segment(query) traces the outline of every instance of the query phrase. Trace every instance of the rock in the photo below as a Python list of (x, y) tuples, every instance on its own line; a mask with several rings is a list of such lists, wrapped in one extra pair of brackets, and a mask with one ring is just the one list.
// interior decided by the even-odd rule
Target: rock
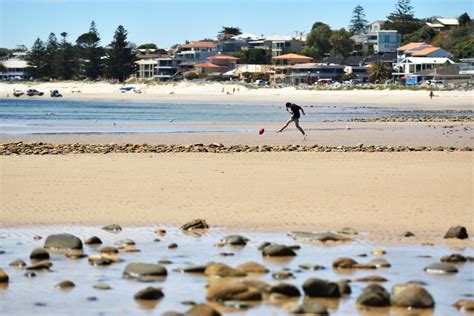
[(445, 238), (453, 238), (464, 239), (468, 238), (468, 234), (466, 228), (462, 226), (452, 226), (446, 233), (444, 237)]
[(281, 282), (270, 285), (266, 291), (270, 294), (277, 293), (283, 295), (287, 297), (297, 297), (301, 296), (299, 289), (295, 286), (291, 284), (282, 282)]
[(290, 236), (296, 240), (307, 241), (319, 241), (323, 242), (330, 241), (348, 241), (353, 240), (345, 235), (328, 232), (315, 233), (309, 232), (292, 232), (288, 235)]
[(457, 273), (458, 269), (453, 265), (448, 263), (434, 263), (424, 268), (424, 270), (428, 273), (438, 274), (442, 274)]
[(264, 266), (258, 263), (254, 262), (248, 262), (241, 264), (235, 268), (239, 271), (247, 274), (248, 273), (264, 274), (269, 272), (269, 270)]
[(179, 246), (175, 243), (171, 243), (167, 245), (167, 248), (170, 249), (175, 249)]
[(63, 281), (55, 285), (55, 288), (64, 289), (69, 289), (75, 287), (75, 285), (72, 281), (66, 280), (67, 281)]
[(295, 278), (295, 277), (292, 272), (286, 271), (280, 271), (272, 273), (272, 277), (275, 279), (286, 279)]
[(9, 281), (9, 277), (7, 273), (2, 269), (0, 269), (0, 283), (8, 283)]
[(364, 306), (377, 307), (381, 307), (390, 306), (390, 294), (381, 286), (377, 284), (371, 284), (364, 289), (361, 294), (357, 299), (356, 303)]
[(126, 245), (124, 246), (120, 246), (118, 250), (121, 252), (131, 253), (135, 252), (139, 252), (142, 251), (135, 246), (133, 245)]
[(204, 219), (198, 219), (188, 222), (181, 226), (182, 231), (183, 230), (187, 230), (202, 229), (208, 229), (209, 227), (209, 226)]
[(230, 235), (225, 237), (220, 241), (228, 245), (241, 246), (245, 246), (249, 240), (248, 238), (238, 235)]
[(386, 251), (383, 249), (374, 249), (370, 252), (374, 255), (382, 255), (386, 254)]
[(328, 311), (326, 307), (316, 302), (305, 302), (301, 305), (297, 306), (289, 311), (290, 314), (303, 314), (308, 316), (311, 315), (323, 316), (327, 316), (329, 315)]
[(49, 260), (50, 256), (48, 252), (43, 248), (42, 248), (38, 247), (40, 248), (35, 248), (30, 254), (30, 259), (33, 260)]
[(111, 289), (110, 285), (109, 285), (105, 283), (96, 283), (98, 284), (94, 285), (94, 288), (101, 290), (109, 290)]
[(337, 232), (341, 234), (352, 235), (358, 235), (358, 231), (353, 228), (349, 227), (344, 227), (342, 228)]
[(30, 278), (36, 277), (36, 273), (31, 271), (28, 271), (24, 273), (24, 276)]
[(460, 299), (462, 300), (459, 300), (455, 303), (453, 305), (454, 307), (463, 312), (473, 312), (474, 310), (474, 300)]
[(284, 245), (274, 244), (270, 244), (262, 249), (262, 255), (265, 256), (296, 256), (296, 253), (289, 247)]
[(70, 259), (80, 259), (88, 256), (81, 250), (73, 249), (70, 250), (68, 250), (65, 254), (66, 257)]
[(113, 224), (109, 225), (102, 227), (102, 229), (110, 232), (120, 232), (122, 231), (122, 227), (120, 225), (116, 224)]
[(337, 283), (339, 287), (339, 290), (342, 296), (343, 295), (350, 295), (352, 291), (351, 290), (350, 284), (350, 280), (342, 280), (338, 282)]
[(193, 266), (178, 268), (174, 269), (174, 271), (184, 273), (204, 273), (207, 267), (207, 265), (195, 265), (197, 266)]
[(460, 254), (452, 254), (448, 256), (443, 256), (440, 260), (441, 262), (458, 263), (466, 262), (467, 260), (468, 259)]
[(326, 268), (322, 266), (317, 264), (300, 264), (298, 267), (304, 270), (311, 270), (315, 271), (318, 270), (322, 270)]
[(200, 304), (192, 306), (188, 311), (185, 312), (184, 316), (220, 316), (221, 314), (211, 306), (206, 304)]
[(133, 246), (137, 244), (133, 240), (129, 238), (124, 238), (126, 239), (123, 239), (115, 243), (116, 245), (121, 246)]
[(258, 289), (248, 286), (244, 284), (240, 283), (218, 282), (220, 283), (213, 283), (208, 287), (207, 294), (206, 298), (211, 301), (226, 301), (230, 300), (241, 301), (262, 301), (262, 295)]
[(39, 235), (36, 235), (32, 238), (35, 240), (40, 240), (43, 238)]
[(63, 234), (57, 234), (48, 236), (45, 241), (44, 248), (49, 249), (57, 249), (61, 250), (76, 249), (82, 249), (83, 247), (82, 242), (79, 238), (75, 236), (70, 234), (65, 233)]
[(113, 263), (112, 260), (107, 259), (102, 257), (103, 256), (89, 256), (88, 260), (91, 265), (96, 266), (107, 266)]
[(21, 259), (17, 259), (17, 260), (12, 261), (9, 265), (13, 267), (17, 267), (21, 268), (26, 267), (27, 264), (22, 260)]
[(124, 277), (133, 278), (137, 278), (146, 276), (159, 277), (167, 276), (167, 271), (165, 267), (161, 265), (157, 264), (143, 263), (129, 263), (125, 268), (123, 272)]
[(49, 270), (52, 265), (52, 263), (48, 261), (40, 261), (26, 267), (26, 270)]
[(137, 300), (158, 300), (164, 297), (164, 295), (161, 289), (162, 288), (148, 287), (137, 292), (133, 297)]
[(155, 231), (155, 233), (161, 236), (167, 235), (166, 234), (166, 230), (161, 228), (157, 228)]
[(432, 308), (435, 304), (433, 298), (429, 292), (418, 284), (410, 283), (405, 283), (393, 286), (392, 291), (392, 297), (391, 302), (393, 306), (401, 307), (424, 308)]
[(350, 258), (344, 257), (343, 257), (336, 259), (332, 264), (333, 268), (338, 269), (353, 269), (358, 264), (357, 261), (354, 260)]
[(242, 277), (246, 276), (246, 273), (233, 268), (223, 263), (212, 263), (207, 266), (205, 272), (203, 273), (207, 276), (229, 277)]
[(102, 244), (102, 242), (100, 238), (96, 236), (93, 236), (89, 238), (85, 241), (86, 246), (87, 245), (97, 245)]
[(406, 232), (403, 232), (401, 236), (404, 237), (410, 237), (415, 236), (415, 234), (409, 231), (404, 231)]
[(391, 265), (386, 259), (382, 258), (377, 258), (373, 259), (366, 264), (374, 266), (377, 268), (386, 268), (391, 267)]
[(338, 284), (336, 283), (321, 279), (313, 278), (309, 278), (311, 279), (306, 280), (303, 285), (303, 289), (306, 295), (310, 297), (333, 297), (337, 298), (341, 297)]
[(99, 249), (99, 252), (102, 254), (118, 254), (119, 252), (117, 248), (110, 246), (104, 246)]
[(98, 300), (98, 298), (94, 296), (90, 296), (85, 299), (88, 301), (93, 302)]
[(388, 280), (380, 276), (367, 276), (365, 277), (359, 278), (354, 281), (358, 282), (387, 282)]
[(158, 263), (161, 264), (170, 264), (174, 263), (170, 260), (166, 259), (161, 259), (163, 260), (159, 260)]

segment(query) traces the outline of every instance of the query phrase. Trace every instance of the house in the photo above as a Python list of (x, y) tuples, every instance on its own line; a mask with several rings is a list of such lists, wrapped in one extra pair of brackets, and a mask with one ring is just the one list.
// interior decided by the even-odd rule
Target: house
[(454, 64), (454, 62), (448, 58), (442, 57), (431, 58), (429, 57), (407, 57), (395, 63), (393, 75), (395, 79), (403, 79), (409, 76), (416, 76), (420, 72), (426, 70), (430, 70), (442, 65), (448, 64)]
[(463, 83), (468, 83), (472, 76), (468, 74), (462, 74), (460, 71), (459, 65), (453, 64), (446, 64), (435, 68), (423, 70), (417, 73), (418, 82), (430, 80), (434, 80), (437, 82), (452, 83), (456, 84)]
[(318, 63), (304, 63), (294, 65), (291, 69), (291, 73), (288, 78), (289, 79), (287, 83), (298, 85), (299, 84), (311, 84), (321, 79), (327, 79), (340, 81), (344, 73), (345, 66), (339, 65), (329, 65)]
[(313, 59), (310, 57), (292, 53), (287, 54), (273, 57), (271, 58), (275, 61), (275, 65), (270, 73), (270, 84), (289, 84), (290, 82), (289, 76), (291, 75), (292, 71), (292, 66), (298, 64), (310, 63)]
[(29, 79), (28, 68), (28, 63), (23, 59), (27, 54), (24, 52), (18, 52), (13, 54), (13, 56), (5, 60), (0, 61), (0, 64), (5, 68), (4, 71), (0, 71), (0, 80), (5, 81), (9, 81), (13, 80), (20, 81)]
[(225, 55), (217, 54), (219, 55), (215, 55), (208, 58), (209, 62), (213, 63), (213, 64), (225, 67), (231, 69), (235, 68), (235, 66), (239, 58), (233, 56)]
[(372, 33), (380, 31), (383, 29), (384, 21), (380, 20), (377, 20), (367, 25), (366, 32), (367, 33)]
[(217, 54), (218, 50), (217, 49), (217, 43), (210, 41), (196, 41), (181, 46), (179, 47), (175, 56), (179, 59), (189, 61), (193, 61), (198, 62), (207, 60), (207, 58)]
[(271, 51), (273, 57), (280, 56), (287, 52), (300, 52), (302, 49), (306, 41), (306, 37), (302, 35), (301, 36), (281, 35), (272, 35), (268, 36), (264, 36), (258, 39), (255, 39), (248, 42), (247, 47), (248, 48), (262, 49), (266, 50)]
[(156, 59), (155, 79), (161, 81), (166, 81), (174, 79), (180, 72), (180, 68), (181, 60), (171, 57), (167, 56), (165, 57), (161, 57)]
[(272, 58), (275, 62), (276, 65), (293, 65), (301, 63), (306, 63), (310, 62), (314, 59), (313, 58), (306, 56), (293, 53), (288, 53), (290, 54), (281, 55), (272, 57)]
[(356, 34), (351, 37), (355, 44), (355, 50), (360, 52), (369, 53), (373, 53), (377, 54), (380, 53), (395, 52), (400, 45), (401, 41), (401, 37), (396, 30), (377, 30), (379, 31), (374, 31), (363, 34)]
[(439, 31), (447, 29), (451, 27), (458, 26), (459, 26), (459, 22), (457, 19), (449, 18), (437, 18), (430, 22), (426, 22), (426, 25), (433, 28), (434, 30)]
[(426, 57), (433, 58), (437, 57), (446, 58), (451, 58), (452, 54), (441, 48), (422, 42), (412, 42), (397, 48), (397, 61), (400, 61), (408, 57)]
[(211, 75), (212, 74), (219, 74), (223, 73), (224, 69), (225, 68), (218, 65), (213, 64), (209, 62), (203, 62), (205, 63), (200, 63), (195, 65), (195, 69), (196, 69), (198, 73), (203, 74)]
[(458, 64), (459, 68), (459, 73), (462, 74), (467, 74), (473, 76), (474, 76), (474, 58), (465, 58), (460, 60), (461, 63)]

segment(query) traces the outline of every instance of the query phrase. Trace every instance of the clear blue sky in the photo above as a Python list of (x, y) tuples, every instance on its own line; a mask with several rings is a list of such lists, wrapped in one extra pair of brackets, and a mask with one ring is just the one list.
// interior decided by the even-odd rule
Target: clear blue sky
[[(244, 32), (256, 34), (293, 34), (297, 31), (307, 33), (314, 21), (322, 21), (334, 28), (348, 27), (354, 6), (360, 4), (365, 8), (366, 17), (369, 21), (383, 19), (393, 11), (396, 0), (218, 0), (0, 0), (0, 47), (13, 48), (20, 44), (25, 45), (30, 48), (37, 37), (46, 40), (50, 32), (54, 32), (59, 39), (60, 32), (68, 32), (70, 41), (75, 41), (80, 34), (87, 32), (91, 21), (95, 21), (102, 40), (102, 45), (109, 44), (118, 25), (123, 25), (128, 32), (129, 41), (139, 44), (151, 42), (156, 44), (161, 48), (167, 48), (173, 44), (191, 40), (197, 40), (205, 38), (214, 38), (222, 26), (238, 26)], [(474, 0), (412, 0), (416, 17), (422, 18), (433, 16), (456, 17), (465, 12), (474, 17)]]

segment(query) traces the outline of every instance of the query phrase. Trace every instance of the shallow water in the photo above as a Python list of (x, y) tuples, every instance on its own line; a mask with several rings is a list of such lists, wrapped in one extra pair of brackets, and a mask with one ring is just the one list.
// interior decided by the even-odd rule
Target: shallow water
[[(234, 267), (249, 260), (262, 263), (272, 272), (254, 277), (267, 282), (275, 282), (270, 273), (289, 268), (294, 274), (296, 279), (284, 280), (295, 285), (302, 291), (302, 283), (311, 276), (336, 281), (343, 279), (355, 279), (370, 275), (384, 276), (389, 281), (381, 284), (389, 291), (394, 284), (415, 280), (426, 282), (426, 289), (433, 295), (436, 305), (434, 310), (423, 311), (421, 315), (454, 315), (461, 314), (450, 304), (474, 294), (474, 263), (456, 264), (459, 273), (452, 275), (436, 275), (425, 273), (422, 268), (439, 260), (441, 256), (458, 253), (468, 256), (474, 256), (474, 249), (452, 249), (442, 246), (381, 246), (387, 253), (384, 257), (393, 265), (389, 269), (336, 271), (331, 268), (332, 261), (339, 257), (351, 257), (364, 264), (375, 257), (370, 251), (380, 247), (360, 237), (359, 241), (328, 246), (321, 243), (297, 242), (283, 233), (264, 233), (252, 232), (241, 234), (251, 239), (245, 248), (226, 247), (218, 248), (213, 245), (229, 233), (219, 229), (212, 229), (201, 237), (186, 234), (174, 227), (164, 227), (167, 231), (166, 236), (158, 236), (154, 233), (155, 227), (125, 227), (121, 233), (109, 233), (99, 227), (67, 226), (56, 226), (0, 228), (0, 249), (6, 252), (0, 256), (0, 266), (10, 277), (10, 284), (5, 288), (0, 288), (0, 315), (43, 315), (66, 314), (70, 315), (147, 314), (159, 314), (171, 310), (183, 312), (190, 308), (181, 301), (191, 300), (201, 304), (205, 302), (207, 278), (202, 275), (173, 272), (175, 268), (189, 265), (204, 264), (211, 261), (226, 263)], [(94, 235), (100, 237), (105, 245), (112, 245), (125, 238), (133, 238), (141, 252), (119, 254), (124, 261), (105, 267), (94, 267), (88, 263), (87, 258), (74, 260), (59, 254), (52, 255), (52, 272), (36, 272), (36, 277), (28, 278), (23, 275), (25, 271), (8, 265), (11, 261), (20, 258), (29, 264), (29, 254), (33, 248), (43, 246), (47, 234), (70, 232), (83, 240)], [(409, 315), (407, 311), (396, 309), (379, 309), (371, 312), (357, 309), (355, 301), (367, 283), (351, 282), (352, 295), (339, 299), (315, 300), (329, 307), (330, 315)], [(130, 262), (156, 263), (164, 259), (172, 260), (172, 264), (166, 265), (169, 274), (163, 282), (146, 283), (122, 278), (123, 269)], [(290, 245), (297, 244), (302, 245), (295, 258), (280, 260), (263, 258), (257, 248), (264, 240)], [(282, 305), (274, 304), (266, 300), (247, 310), (224, 309), (219, 305), (220, 310), (233, 315), (286, 315), (290, 303), (303, 302), (301, 298)], [(132, 298), (137, 291), (150, 285), (162, 287), (165, 297), (155, 304), (141, 305)], [(72, 280), (77, 287), (67, 291), (57, 289), (53, 286), (63, 280)], [(327, 269), (315, 271), (299, 270), (298, 264), (321, 264)], [(92, 286), (99, 282), (107, 282), (113, 289), (106, 291), (97, 290)], [(83, 246), (87, 254), (97, 254), (97, 247)], [(167, 245), (172, 242), (178, 243), (178, 249), (167, 249)], [(234, 256), (219, 256), (220, 252), (234, 252)], [(41, 235), (43, 240), (33, 240), (34, 235)], [(87, 300), (92, 296), (97, 297), (96, 301)], [(359, 257), (363, 252), (368, 257)], [(152, 241), (158, 237), (160, 242)]]
[[(89, 101), (10, 98), (0, 100), (0, 133), (4, 134), (45, 133), (159, 133), (194, 132), (235, 132), (243, 130), (230, 127), (221, 128), (195, 127), (192, 123), (228, 123), (285, 122), (289, 117), (282, 104), (268, 104), (264, 105), (248, 104), (203, 104), (151, 102), (114, 101)], [(302, 104), (309, 115), (303, 118), (305, 122), (342, 121), (354, 119), (368, 119), (382, 117), (399, 117), (412, 118), (433, 116), (447, 118), (458, 116), (474, 117), (473, 111), (437, 111), (403, 110), (397, 107), (385, 108), (374, 106), (363, 106), (316, 104)], [(184, 123), (176, 126), (170, 125), (164, 128), (156, 125), (169, 122)]]

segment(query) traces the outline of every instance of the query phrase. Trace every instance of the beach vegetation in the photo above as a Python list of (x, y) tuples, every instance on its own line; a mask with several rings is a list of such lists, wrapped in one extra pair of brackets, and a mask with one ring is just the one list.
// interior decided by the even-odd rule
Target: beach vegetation
[(370, 67), (368, 71), (369, 75), (369, 80), (372, 82), (383, 82), (391, 77), (391, 70), (389, 66), (385, 63), (381, 61), (377, 61), (370, 64)]
[(251, 48), (246, 50), (241, 50), (233, 54), (235, 58), (236, 57), (240, 59), (240, 63), (247, 64), (267, 64), (271, 63), (271, 52), (268, 51), (264, 49), (255, 48)]
[(123, 26), (119, 25), (116, 30), (114, 36), (113, 41), (111, 42), (107, 51), (107, 55), (105, 71), (105, 76), (110, 79), (116, 80), (120, 82), (124, 82), (131, 74), (135, 73), (135, 66), (134, 62), (136, 57), (131, 48), (130, 44), (127, 40), (127, 32)]
[(156, 44), (152, 43), (144, 43), (146, 44), (142, 44), (137, 47), (137, 49), (153, 49), (157, 50), (158, 48)]
[(190, 72), (186, 73), (184, 77), (188, 80), (192, 80), (199, 79), (199, 74), (195, 72)]
[(352, 34), (361, 34), (366, 32), (367, 25), (368, 21), (365, 18), (364, 8), (360, 5), (358, 5), (354, 8), (353, 13), (353, 15), (351, 21), (351, 25), (350, 23), (349, 29)]
[(335, 56), (339, 56), (348, 57), (353, 50), (354, 46), (354, 42), (351, 38), (351, 33), (347, 31), (343, 28), (332, 32), (331, 37), (330, 35), (329, 41), (331, 45), (331, 55)]

